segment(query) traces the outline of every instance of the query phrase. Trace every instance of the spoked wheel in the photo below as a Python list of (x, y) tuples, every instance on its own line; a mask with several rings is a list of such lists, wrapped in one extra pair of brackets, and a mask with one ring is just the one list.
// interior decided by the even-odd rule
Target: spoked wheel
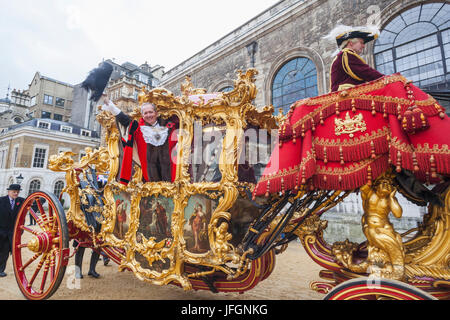
[(437, 300), (436, 298), (426, 292), (406, 283), (400, 281), (378, 278), (365, 277), (363, 278), (358, 278), (346, 281), (333, 288), (324, 298), (324, 300), (388, 300)]
[[(62, 206), (56, 196), (42, 191), (38, 191), (31, 194), (23, 203), (17, 216), (14, 233), (12, 252), (14, 268), (16, 280), (21, 291), (27, 299), (34, 300), (40, 300), (49, 298), (58, 288), (63, 278), (68, 261), (69, 251), (69, 236), (65, 214)], [(28, 213), (36, 220), (36, 226), (25, 226), (26, 220)]]

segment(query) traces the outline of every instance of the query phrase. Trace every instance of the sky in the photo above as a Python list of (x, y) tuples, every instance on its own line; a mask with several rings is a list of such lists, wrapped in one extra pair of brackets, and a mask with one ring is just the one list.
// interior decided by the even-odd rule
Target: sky
[(45, 76), (71, 84), (81, 83), (86, 77), (89, 71), (96, 67), (104, 59), (113, 59), (117, 63), (121, 64), (127, 61), (139, 65), (147, 61), (151, 66), (158, 65), (164, 66), (167, 71), (189, 58), (253, 18), (280, 0), (229, 0), (225, 1), (211, 0), (107, 0), (0, 0), (0, 98), (6, 97), (8, 85), (12, 89), (27, 89), (36, 71)]

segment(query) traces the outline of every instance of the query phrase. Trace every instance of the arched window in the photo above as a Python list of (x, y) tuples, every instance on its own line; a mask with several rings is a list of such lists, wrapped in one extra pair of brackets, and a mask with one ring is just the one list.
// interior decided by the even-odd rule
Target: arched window
[(284, 114), (288, 111), (291, 104), (298, 100), (319, 95), (318, 94), (317, 79), (317, 72), (315, 64), (310, 59), (303, 57), (299, 57), (291, 60), (284, 64), (276, 74), (272, 86), (272, 104), (277, 112), (281, 108)]
[(227, 86), (219, 90), (219, 92), (223, 92), (224, 93), (229, 92), (235, 89), (231, 86)]
[(450, 88), (450, 5), (445, 3), (429, 3), (416, 6), (402, 13), (393, 19), (382, 31), (374, 46), (374, 51), (376, 67), (379, 71), (385, 74), (390, 74), (398, 72), (414, 82), (418, 86), (425, 90), (446, 89)]
[(28, 194), (30, 194), (36, 191), (40, 190), (41, 186), (41, 184), (40, 180), (36, 179), (35, 179), (30, 182)]
[(64, 181), (60, 180), (56, 182), (55, 181), (54, 189), (53, 193), (58, 197), (59, 197), (64, 187)]

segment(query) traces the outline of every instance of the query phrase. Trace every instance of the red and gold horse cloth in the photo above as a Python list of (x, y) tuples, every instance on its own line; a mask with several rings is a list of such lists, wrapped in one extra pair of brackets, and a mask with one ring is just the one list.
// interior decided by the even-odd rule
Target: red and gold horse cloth
[(353, 190), (373, 181), (392, 165), (398, 170), (404, 168), (412, 171), (421, 182), (438, 183), (442, 175), (450, 175), (450, 120), (436, 100), (415, 86), (400, 74), (395, 74), (348, 89), (298, 101), (292, 105), (285, 121), (279, 128), (279, 142), (274, 149), (267, 167), (253, 192), (254, 196), (297, 189), (301, 186), (330, 190)]

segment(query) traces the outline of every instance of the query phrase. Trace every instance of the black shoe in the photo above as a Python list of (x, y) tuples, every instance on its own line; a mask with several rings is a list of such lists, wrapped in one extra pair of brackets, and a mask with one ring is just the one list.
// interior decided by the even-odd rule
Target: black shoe
[(109, 258), (105, 257), (104, 256), (103, 262), (104, 266), (107, 266), (110, 260)]
[(5, 277), (8, 275), (4, 272), (0, 272), (0, 277)]
[(88, 275), (95, 278), (99, 278), (100, 277), (100, 273), (99, 275), (96, 271), (90, 271), (89, 270)]

